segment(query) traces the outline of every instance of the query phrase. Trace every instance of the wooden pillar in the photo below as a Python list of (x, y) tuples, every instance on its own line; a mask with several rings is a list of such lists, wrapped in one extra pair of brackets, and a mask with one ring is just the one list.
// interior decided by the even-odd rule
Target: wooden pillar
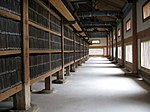
[(136, 0), (133, 0), (132, 7), (132, 20), (133, 18), (132, 24), (133, 28), (132, 33), (133, 33), (132, 38), (133, 54), (133, 63), (132, 66), (133, 64), (132, 69), (132, 73), (136, 75), (137, 77), (138, 69), (138, 47), (137, 43), (138, 45), (137, 40), (137, 17), (136, 4)]
[(66, 76), (69, 76), (70, 74), (70, 66), (67, 66), (66, 69)]
[(122, 18), (121, 20), (121, 45), (122, 51), (121, 49), (122, 55), (121, 66), (124, 67), (125, 57), (125, 51), (123, 50), (125, 50), (124, 46), (125, 48), (124, 43), (124, 22)]
[(61, 53), (62, 65), (62, 69), (58, 72), (57, 73), (57, 79), (60, 80), (64, 80), (65, 79), (64, 74), (64, 30), (63, 17), (61, 19)]
[(115, 28), (115, 46), (116, 44), (115, 48), (116, 46), (115, 57), (115, 61), (118, 62), (118, 40), (117, 29), (117, 25)]
[(15, 95), (14, 96), (14, 108), (18, 110), (28, 110), (31, 106), (31, 100), (30, 85), (30, 73), (29, 69), (30, 71), (29, 66), (29, 33), (28, 29), (29, 31), (28, 18), (28, 0), (23, 0), (23, 4), (22, 2), (23, 8), (22, 18), (23, 22), (22, 20), (23, 24), (22, 23), (23, 27), (23, 61), (24, 71), (23, 86), (23, 90), (18, 93)]
[(108, 49), (109, 45), (108, 40), (109, 37), (107, 35), (107, 43), (106, 54), (107, 58), (108, 56)]
[(45, 78), (45, 90), (50, 90), (50, 92), (53, 88), (52, 87), (52, 76), (48, 76), (50, 77)]
[(70, 65), (70, 72), (75, 72), (75, 63), (74, 63)]
[(112, 55), (112, 61), (114, 59), (113, 54), (114, 53), (113, 50), (113, 31), (111, 31), (111, 35), (112, 43), (112, 51), (111, 49)]
[[(51, 91), (53, 90), (52, 85), (52, 76), (47, 76), (49, 77), (45, 78), (45, 89), (43, 90), (43, 94), (45, 90), (48, 91), (48, 90)], [(50, 30), (50, 22), (48, 24)], [(50, 13), (49, 14), (49, 17), (48, 17), (50, 21)], [(50, 31), (49, 33), (49, 38), (50, 36)], [(49, 44), (50, 42), (50, 37), (49, 39)], [(48, 93), (47, 91), (46, 93)], [(49, 7), (50, 7), (50, 6), (49, 5)]]

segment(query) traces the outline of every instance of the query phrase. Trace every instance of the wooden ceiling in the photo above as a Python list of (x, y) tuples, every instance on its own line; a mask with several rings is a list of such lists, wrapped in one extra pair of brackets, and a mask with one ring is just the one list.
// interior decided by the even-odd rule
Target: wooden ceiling
[[(103, 21), (115, 21), (119, 18), (115, 16), (106, 15), (98, 16), (100, 15), (94, 16), (92, 15), (91, 17), (79, 16), (79, 13), (86, 12), (93, 12), (98, 11), (96, 12), (105, 11), (115, 11), (122, 12), (123, 7), (124, 7), (127, 2), (127, 0), (70, 0), (70, 2), (74, 8), (76, 12), (79, 17), (80, 21), (83, 26), (81, 27), (84, 27), (86, 31), (90, 30), (91, 31), (95, 30), (100, 31), (108, 31), (108, 29), (106, 28), (92, 28), (93, 26), (92, 27), (91, 25), (91, 29), (86, 29), (86, 28), (82, 22), (85, 21), (83, 22), (87, 21), (89, 23)], [(98, 24), (96, 25), (100, 25), (102, 24)], [(104, 25), (106, 25), (105, 23)]]

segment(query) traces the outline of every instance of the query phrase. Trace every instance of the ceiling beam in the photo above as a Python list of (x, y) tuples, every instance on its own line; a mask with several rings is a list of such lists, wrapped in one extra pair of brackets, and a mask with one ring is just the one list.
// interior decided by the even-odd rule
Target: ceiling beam
[(90, 1), (86, 0), (74, 0), (76, 1), (71, 1), (71, 3), (76, 4), (86, 4)]
[(113, 27), (109, 25), (96, 25), (94, 26), (88, 26), (84, 27), (87, 29), (96, 28), (101, 28), (112, 29)]
[(116, 3), (111, 0), (112, 1), (108, 0), (110, 1), (106, 0), (108, 1), (104, 0), (101, 0), (101, 1), (110, 6), (116, 8), (120, 10), (122, 9), (119, 4)]
[(78, 13), (79, 17), (92, 17), (105, 16), (111, 16), (118, 17), (122, 16), (122, 12), (120, 11), (112, 11), (106, 10), (108, 11), (98, 11), (84, 12), (80, 12)]
[(102, 24), (107, 25), (116, 25), (116, 22), (114, 21), (102, 21), (94, 22), (88, 21), (84, 21), (82, 22), (84, 26), (93, 26)]
[(91, 33), (93, 34), (88, 34), (90, 38), (91, 38), (95, 37), (93, 38), (97, 37), (98, 38), (107, 37), (107, 34), (103, 34), (99, 33), (100, 34), (95, 33)]

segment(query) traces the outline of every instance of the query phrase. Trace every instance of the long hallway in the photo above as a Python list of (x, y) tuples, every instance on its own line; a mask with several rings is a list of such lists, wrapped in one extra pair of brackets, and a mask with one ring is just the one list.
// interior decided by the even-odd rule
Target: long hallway
[[(98, 58), (94, 57), (96, 58), (91, 58), (85, 63), (76, 70), (77, 71), (73, 73), (72, 72), (70, 77), (67, 77), (67, 80), (65, 84), (61, 85), (58, 84), (53, 86), (55, 89), (54, 93), (50, 94), (32, 94), (32, 102), (33, 104), (37, 104), (40, 108), (39, 112), (150, 112), (150, 89), (147, 84), (140, 79), (133, 78), (124, 76), (124, 72), (105, 58)], [(33, 85), (32, 87), (33, 91), (34, 89), (39, 90), (43, 88), (44, 86), (43, 82), (39, 82), (39, 83)]]

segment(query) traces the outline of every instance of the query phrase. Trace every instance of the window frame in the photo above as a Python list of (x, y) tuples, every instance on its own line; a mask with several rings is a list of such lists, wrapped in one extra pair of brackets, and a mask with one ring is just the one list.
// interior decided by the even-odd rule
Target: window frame
[[(127, 32), (131, 30), (131, 18), (129, 18), (126, 22), (126, 26), (125, 24), (126, 28), (126, 32)], [(130, 20), (130, 28), (128, 30), (127, 28), (127, 24)]]
[(146, 1), (142, 6), (142, 18), (143, 22), (144, 22), (150, 19), (150, 14), (148, 17), (144, 18), (144, 8), (150, 1)]

